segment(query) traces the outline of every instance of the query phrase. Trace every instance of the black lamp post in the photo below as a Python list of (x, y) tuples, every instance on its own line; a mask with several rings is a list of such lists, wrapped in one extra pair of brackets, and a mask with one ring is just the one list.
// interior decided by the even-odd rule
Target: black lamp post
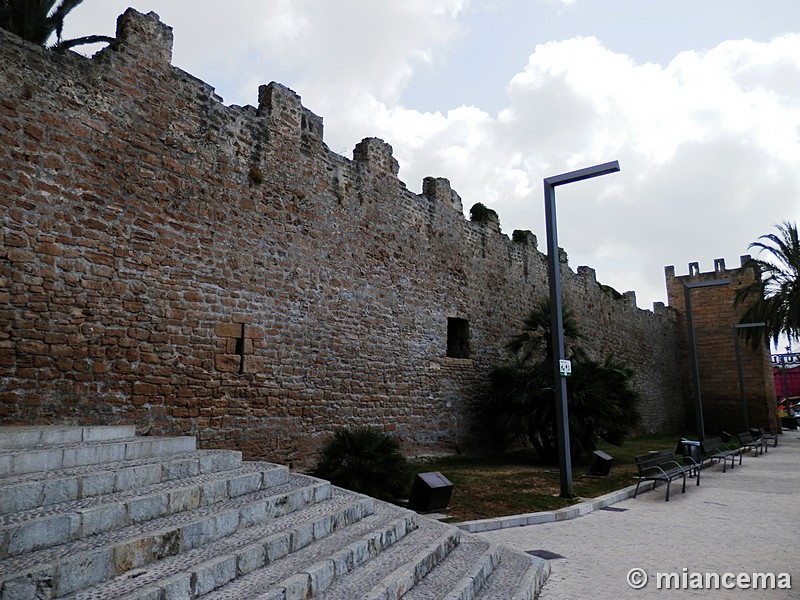
[(566, 379), (571, 370), (570, 362), (565, 359), (562, 310), (561, 303), (561, 283), (558, 250), (556, 209), (555, 204), (555, 187), (566, 184), (619, 171), (619, 161), (614, 161), (579, 170), (550, 177), (544, 179), (544, 193), (547, 241), (548, 270), (551, 316), (551, 334), (553, 338), (553, 365), (556, 401), (556, 414), (559, 439), (559, 459), (561, 486), (561, 497), (573, 499), (571, 458), (567, 402)]

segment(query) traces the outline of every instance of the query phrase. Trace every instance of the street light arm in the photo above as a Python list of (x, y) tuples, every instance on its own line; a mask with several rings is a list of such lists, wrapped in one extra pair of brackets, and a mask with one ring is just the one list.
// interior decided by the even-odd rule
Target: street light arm
[(619, 161), (614, 161), (606, 163), (550, 177), (544, 179), (545, 185), (553, 187), (604, 175), (620, 171)]

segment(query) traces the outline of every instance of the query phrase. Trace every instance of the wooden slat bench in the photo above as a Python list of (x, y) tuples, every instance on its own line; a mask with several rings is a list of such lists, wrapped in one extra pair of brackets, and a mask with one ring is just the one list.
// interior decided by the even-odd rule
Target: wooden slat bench
[[(685, 493), (686, 483), (686, 478), (692, 468), (688, 469), (678, 463), (672, 451), (667, 449), (636, 456), (635, 461), (639, 472), (637, 485), (634, 494), (634, 499), (638, 492), (639, 485), (644, 481), (654, 481), (654, 489), (660, 480), (667, 483), (666, 496), (666, 501), (669, 501), (670, 486), (672, 479), (683, 478), (682, 493)], [(700, 475), (698, 467), (697, 472), (697, 485), (699, 485)]]

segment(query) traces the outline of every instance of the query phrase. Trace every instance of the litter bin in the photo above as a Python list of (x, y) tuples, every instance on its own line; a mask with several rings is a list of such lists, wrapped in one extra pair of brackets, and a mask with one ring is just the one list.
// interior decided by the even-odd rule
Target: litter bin
[(685, 457), (689, 457), (699, 463), (700, 461), (700, 441), (693, 440), (689, 440), (685, 438), (681, 438), (676, 449), (676, 454), (680, 454)]

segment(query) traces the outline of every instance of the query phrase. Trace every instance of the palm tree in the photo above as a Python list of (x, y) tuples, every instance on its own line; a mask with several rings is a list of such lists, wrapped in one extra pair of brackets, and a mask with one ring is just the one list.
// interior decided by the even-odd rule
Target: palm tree
[[(548, 299), (542, 299), (523, 322), (524, 329), (505, 346), (511, 355), (505, 363), (495, 366), (489, 373), (490, 387), (487, 418), (502, 441), (517, 439), (529, 442), (543, 459), (553, 462), (557, 456), (557, 437), (552, 340), (550, 324), (550, 304)], [(590, 360), (576, 342), (581, 336), (573, 314), (567, 308), (563, 314), (564, 331), (573, 365), (572, 376), (567, 379), (567, 390), (570, 425), (570, 442), (573, 458), (594, 450), (597, 439), (603, 439), (615, 445), (621, 443), (629, 428), (639, 422), (638, 395), (630, 386), (634, 373), (631, 369), (611, 356), (601, 363)]]
[[(551, 328), (551, 314), (549, 298), (541, 298), (524, 321), (522, 332), (512, 337), (506, 346), (507, 350), (513, 354), (518, 356), (523, 363), (527, 363), (542, 352), (544, 360), (552, 362), (553, 354)], [(582, 338), (576, 319), (570, 308), (563, 306), (562, 311), (563, 333), (567, 344), (573, 344), (572, 352), (583, 353), (580, 349), (574, 346), (574, 342)]]
[(62, 33), (65, 16), (84, 0), (61, 0), (56, 7), (56, 0), (0, 0), (0, 28), (8, 30), (28, 41), (45, 46), (55, 32), (57, 40), (51, 49), (63, 51), (78, 45), (102, 42), (112, 43), (115, 39), (105, 36), (92, 35), (68, 40), (62, 40)]
[[(754, 268), (761, 278), (737, 292), (735, 303), (751, 302), (741, 319), (740, 323), (765, 322), (766, 338), (777, 345), (781, 334), (785, 334), (791, 339), (800, 340), (800, 242), (797, 225), (786, 222), (776, 225), (777, 233), (763, 235), (755, 242), (750, 244), (749, 248), (758, 248), (759, 254), (766, 253), (766, 258), (752, 258), (745, 262), (742, 268)], [(746, 339), (757, 344), (761, 339), (762, 330), (758, 328), (742, 328)]]

